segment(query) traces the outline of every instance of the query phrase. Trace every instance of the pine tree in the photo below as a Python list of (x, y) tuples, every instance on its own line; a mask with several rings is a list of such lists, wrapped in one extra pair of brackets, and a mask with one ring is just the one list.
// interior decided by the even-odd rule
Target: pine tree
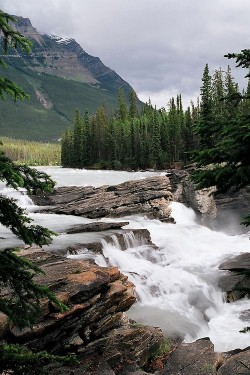
[(200, 146), (203, 148), (211, 147), (214, 143), (213, 134), (214, 136), (214, 120), (213, 113), (212, 90), (212, 80), (210, 75), (209, 70), (208, 64), (206, 64), (203, 74), (202, 80), (203, 84), (201, 88), (201, 92), (200, 111), (199, 121), (197, 129), (197, 132), (199, 136)]
[(61, 165), (64, 167), (72, 167), (73, 165), (73, 134), (71, 130), (69, 129), (67, 129), (63, 134), (61, 140)]
[(138, 99), (136, 94), (134, 90), (132, 89), (129, 94), (129, 115), (131, 119), (136, 118), (138, 118), (138, 110), (137, 105)]
[(83, 166), (89, 166), (92, 164), (91, 157), (91, 123), (89, 113), (87, 109), (86, 109), (84, 114), (83, 123), (84, 121), (83, 136), (82, 134), (83, 140), (84, 153), (83, 158)]
[(83, 155), (84, 151), (83, 140), (83, 121), (78, 110), (77, 109), (75, 116), (74, 126), (73, 131), (73, 167), (78, 168), (82, 168), (83, 166)]
[(126, 102), (124, 91), (121, 87), (118, 91), (118, 109), (117, 114), (119, 119), (123, 122), (125, 122), (128, 118), (128, 111), (127, 107)]

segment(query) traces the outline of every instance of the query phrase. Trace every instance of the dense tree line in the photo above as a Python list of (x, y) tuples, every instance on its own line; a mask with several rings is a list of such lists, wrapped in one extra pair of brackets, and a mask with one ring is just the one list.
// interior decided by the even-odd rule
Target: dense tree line
[(239, 113), (247, 112), (249, 104), (247, 100), (243, 101), (239, 107), (234, 104), (239, 97), (239, 89), (232, 76), (230, 66), (225, 72), (219, 69), (211, 77), (208, 65), (205, 65), (199, 99), (196, 105), (192, 103), (185, 111), (183, 108), (181, 95), (170, 99), (167, 107), (159, 110), (152, 106), (150, 102), (145, 104), (141, 111), (138, 110), (138, 100), (134, 91), (131, 92), (127, 101), (121, 88), (118, 93), (118, 107), (114, 115), (108, 115), (104, 106), (100, 107), (94, 116), (90, 117), (87, 110), (83, 115), (76, 111), (73, 128), (65, 131), (62, 137), (61, 147), (62, 151), (61, 162), (63, 167), (86, 168), (135, 169), (155, 168), (159, 169), (173, 167), (177, 161), (187, 165), (192, 159), (191, 155), (193, 151), (213, 146), (220, 140), (223, 124), (227, 123)]
[(140, 112), (137, 105), (138, 99), (134, 91), (129, 94), (128, 105), (122, 89), (118, 91), (118, 107), (114, 115), (108, 115), (104, 105), (99, 108), (94, 116), (90, 117), (87, 110), (83, 115), (76, 111), (73, 128), (65, 131), (62, 137), (62, 166), (80, 168), (87, 167), (91, 168), (96, 167), (102, 168), (125, 169), (165, 168), (177, 161), (188, 161), (188, 152), (196, 148), (196, 136), (193, 130), (193, 126), (196, 119), (196, 111), (194, 107), (183, 110), (181, 96), (177, 96), (176, 101), (173, 97), (169, 102), (168, 109), (156, 110), (149, 101)]

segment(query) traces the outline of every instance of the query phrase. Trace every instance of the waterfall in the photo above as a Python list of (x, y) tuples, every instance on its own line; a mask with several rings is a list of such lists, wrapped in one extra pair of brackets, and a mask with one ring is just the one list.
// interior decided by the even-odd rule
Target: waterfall
[(106, 260), (106, 265), (116, 265), (136, 285), (137, 303), (127, 314), (138, 322), (162, 327), (166, 334), (180, 337), (187, 342), (193, 341), (199, 338), (209, 336), (212, 340), (217, 351), (227, 351), (236, 348), (243, 348), (249, 345), (249, 335), (238, 332), (246, 326), (246, 322), (240, 320), (240, 311), (249, 309), (250, 303), (247, 299), (229, 304), (225, 302), (225, 297), (218, 285), (218, 280), (223, 271), (218, 271), (218, 265), (226, 258), (240, 253), (249, 249), (249, 239), (243, 236), (231, 236), (211, 230), (198, 224), (193, 210), (179, 203), (171, 203), (176, 224), (168, 224), (138, 216), (127, 218), (130, 222), (129, 228), (146, 228), (150, 231), (153, 242), (158, 246), (158, 250), (142, 244), (129, 243), (128, 248), (123, 251), (114, 243), (103, 243), (103, 253)]

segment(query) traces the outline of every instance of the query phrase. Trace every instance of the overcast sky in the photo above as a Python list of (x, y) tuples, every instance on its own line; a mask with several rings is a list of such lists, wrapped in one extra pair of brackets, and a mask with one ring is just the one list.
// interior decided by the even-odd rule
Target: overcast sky
[(229, 52), (237, 52), (245, 48), (250, 48), (249, 40), (250, 34), (250, 0), (70, 0), (0, 0), (0, 8), (13, 14), (30, 18), (33, 25), (41, 33), (53, 34), (65, 37), (73, 37), (83, 48), (89, 54), (100, 57), (104, 64), (115, 70), (122, 78), (132, 85), (141, 100), (147, 101), (150, 96), (152, 104), (162, 107), (167, 105), (170, 97), (182, 94), (184, 104), (189, 104), (190, 99), (196, 100), (201, 84), (201, 79), (205, 64), (209, 64), (211, 74), (219, 67), (226, 68), (229, 63), (237, 82), (243, 82), (242, 87), (247, 85), (243, 79), (244, 73), (240, 68), (234, 70), (234, 61), (222, 57)]

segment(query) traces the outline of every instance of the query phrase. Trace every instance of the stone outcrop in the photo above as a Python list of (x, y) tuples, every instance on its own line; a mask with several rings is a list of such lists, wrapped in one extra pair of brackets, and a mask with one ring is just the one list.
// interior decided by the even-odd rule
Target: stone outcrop
[(220, 264), (219, 269), (222, 270), (229, 271), (228, 273), (222, 276), (219, 282), (220, 288), (227, 294), (227, 298), (228, 302), (234, 301), (244, 297), (250, 297), (250, 253), (245, 253), (238, 256), (231, 258)]
[(160, 374), (163, 375), (189, 375), (193, 374), (198, 375), (213, 374), (214, 372), (217, 358), (217, 355), (214, 351), (213, 345), (209, 339), (202, 339), (190, 344), (182, 344), (177, 347), (170, 355), (167, 359), (166, 363), (163, 369)]
[(236, 350), (224, 353), (218, 353), (214, 352), (214, 347), (210, 340), (206, 338), (204, 338), (189, 344), (183, 343), (178, 346), (167, 358), (163, 370), (159, 371), (159, 375), (205, 375), (209, 374), (214, 375), (232, 375), (249, 374), (250, 366), (250, 348), (246, 348), (245, 350)]
[(33, 201), (39, 205), (53, 205), (45, 211), (60, 214), (65, 214), (88, 217), (94, 219), (105, 217), (118, 217), (137, 214), (145, 214), (150, 217), (158, 219), (165, 222), (170, 222), (174, 220), (170, 217), (171, 211), (169, 207), (169, 203), (172, 199), (171, 187), (168, 177), (164, 176), (158, 176), (145, 178), (144, 180), (130, 181), (114, 186), (103, 186), (98, 188), (88, 187), (58, 187), (53, 193), (42, 196), (32, 196)]
[(216, 203), (212, 194), (213, 189), (208, 189), (196, 190), (194, 183), (190, 179), (190, 171), (184, 170), (172, 170), (168, 174), (172, 187), (174, 200), (182, 203), (194, 209), (196, 213), (200, 214), (201, 220), (207, 224), (216, 217), (217, 211)]
[[(1, 337), (1, 342), (9, 342), (22, 344), (34, 350), (47, 350), (52, 353), (60, 353), (75, 352), (81, 360), (81, 373), (87, 373), (88, 367), (97, 368), (98, 362), (102, 361), (116, 374), (120, 374), (124, 366), (129, 366), (135, 370), (144, 365), (152, 351), (158, 349), (163, 337), (162, 331), (158, 328), (141, 326), (129, 321), (124, 312), (130, 308), (136, 300), (134, 286), (116, 267), (100, 267), (89, 261), (67, 259), (54, 254), (45, 252), (40, 249), (22, 250), (21, 255), (40, 266), (46, 275), (36, 276), (35, 281), (41, 285), (46, 285), (56, 295), (59, 300), (68, 306), (68, 311), (61, 313), (54, 304), (46, 300), (42, 301), (42, 314), (32, 328), (21, 329), (14, 325), (9, 326), (5, 317), (0, 317)], [(72, 371), (68, 374), (76, 373)]]
[(183, 203), (189, 207), (193, 208), (200, 217), (202, 224), (214, 229), (218, 229), (226, 231), (231, 234), (245, 233), (246, 231), (245, 227), (240, 224), (244, 216), (248, 214), (250, 210), (250, 189), (246, 188), (236, 192), (229, 191), (224, 194), (218, 194), (214, 195), (215, 189), (211, 188), (206, 189), (196, 190), (194, 184), (190, 179), (190, 173), (192, 172), (192, 168), (185, 170), (174, 170), (168, 171), (168, 176), (170, 180), (172, 188), (173, 198), (176, 201)]

